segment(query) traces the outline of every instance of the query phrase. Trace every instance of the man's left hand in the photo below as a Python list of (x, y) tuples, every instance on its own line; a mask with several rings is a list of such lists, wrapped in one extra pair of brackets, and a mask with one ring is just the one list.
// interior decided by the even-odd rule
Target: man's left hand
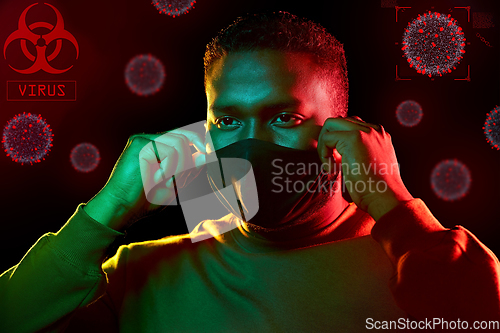
[(365, 122), (358, 117), (339, 117), (326, 119), (318, 139), (318, 152), (324, 166), (329, 165), (332, 172), (342, 171), (346, 188), (355, 204), (377, 220), (401, 202), (413, 199), (403, 183), (399, 171), (399, 167), (390, 136), (381, 125), (370, 124)]

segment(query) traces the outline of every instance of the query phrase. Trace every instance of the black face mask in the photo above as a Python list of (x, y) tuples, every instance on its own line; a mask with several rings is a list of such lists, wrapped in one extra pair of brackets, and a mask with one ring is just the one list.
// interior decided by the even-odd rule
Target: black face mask
[[(338, 174), (331, 174), (324, 171), (316, 149), (306, 150), (301, 150), (284, 147), (265, 141), (254, 139), (246, 139), (214, 151), (220, 163), (211, 163), (207, 165), (208, 180), (214, 191), (228, 210), (246, 222), (265, 228), (272, 228), (305, 220), (325, 205), (340, 188)], [(231, 200), (227, 198), (231, 194), (235, 195), (240, 200)], [(233, 185), (233, 194), (227, 191), (228, 185)], [(206, 159), (215, 160), (213, 155)], [(252, 169), (255, 181), (250, 174)], [(221, 190), (226, 188), (226, 194)]]

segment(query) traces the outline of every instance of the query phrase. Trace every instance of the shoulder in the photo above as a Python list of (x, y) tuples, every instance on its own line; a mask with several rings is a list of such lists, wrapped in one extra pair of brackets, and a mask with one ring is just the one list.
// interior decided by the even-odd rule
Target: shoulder
[(185, 234), (169, 236), (156, 240), (136, 242), (120, 246), (114, 256), (105, 262), (105, 267), (110, 269), (119, 265), (125, 264), (129, 265), (134, 263), (143, 262), (147, 262), (150, 266), (155, 264), (176, 261), (191, 257), (197, 253), (208, 250), (213, 247), (219, 242), (223, 242), (225, 238), (224, 233), (236, 227), (230, 215), (230, 214), (217, 220), (206, 220), (199, 223), (189, 234)]

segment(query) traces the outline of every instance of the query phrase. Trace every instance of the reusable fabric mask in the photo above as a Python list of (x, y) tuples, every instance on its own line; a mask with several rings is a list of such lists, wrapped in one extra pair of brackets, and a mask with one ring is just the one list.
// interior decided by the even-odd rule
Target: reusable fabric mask
[[(207, 173), (209, 182), (219, 199), (229, 211), (246, 222), (266, 228), (270, 228), (305, 219), (328, 202), (340, 187), (338, 174), (331, 174), (324, 171), (316, 149), (300, 150), (281, 146), (270, 142), (254, 139), (247, 139), (234, 143), (210, 153), (217, 156), (207, 156), (207, 160), (214, 161), (218, 158), (219, 163), (207, 163)], [(232, 193), (222, 191), (232, 184)], [(227, 198), (231, 194), (239, 200), (231, 200)]]

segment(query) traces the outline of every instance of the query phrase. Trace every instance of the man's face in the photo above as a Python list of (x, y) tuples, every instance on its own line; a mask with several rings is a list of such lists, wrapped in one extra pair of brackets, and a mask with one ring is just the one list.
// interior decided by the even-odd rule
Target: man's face
[(316, 148), (318, 135), (325, 120), (337, 114), (331, 98), (331, 79), (320, 74), (310, 55), (269, 50), (231, 53), (215, 62), (208, 73), (206, 88), (208, 106), (207, 127), (216, 150), (240, 140), (251, 138), (272, 142), (279, 145), (297, 149), (307, 149)]

